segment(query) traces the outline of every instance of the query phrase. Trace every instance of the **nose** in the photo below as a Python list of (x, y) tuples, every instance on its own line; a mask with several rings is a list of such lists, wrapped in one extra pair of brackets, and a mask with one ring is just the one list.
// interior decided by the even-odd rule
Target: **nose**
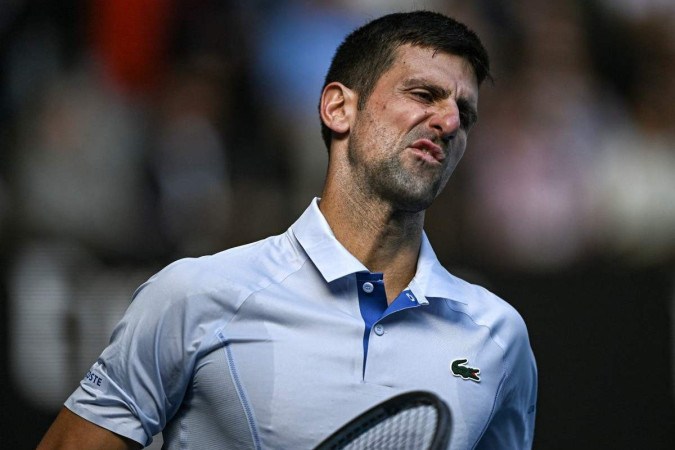
[(446, 143), (455, 137), (460, 127), (460, 120), (458, 107), (454, 101), (450, 101), (445, 105), (444, 105), (437, 110), (430, 119), (429, 126), (435, 130), (441, 140)]

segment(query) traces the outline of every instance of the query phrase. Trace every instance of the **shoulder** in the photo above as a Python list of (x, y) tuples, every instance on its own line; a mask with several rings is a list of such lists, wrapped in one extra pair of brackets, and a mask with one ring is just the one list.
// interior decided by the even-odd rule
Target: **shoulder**
[(524, 320), (512, 305), (489, 290), (477, 284), (471, 283), (449, 272), (439, 261), (425, 235), (423, 239), (418, 262), (418, 273), (416, 277), (422, 287), (426, 296), (430, 298), (443, 299), (440, 303), (446, 306), (448, 312), (461, 313), (477, 326), (489, 328), (491, 339), (506, 352), (516, 341), (528, 341), (527, 329)]
[[(225, 325), (237, 314), (241, 306), (252, 294), (280, 281), (302, 265), (306, 258), (297, 245), (286, 233), (253, 243), (223, 251), (212, 255), (178, 260), (164, 268), (141, 285), (133, 295), (131, 304), (121, 323), (120, 330), (130, 327), (140, 330), (154, 330), (176, 335), (176, 330), (194, 330), (189, 333), (204, 332)], [(195, 337), (191, 335), (185, 339)]]
[(445, 301), (447, 306), (454, 311), (464, 313), (478, 326), (487, 327), (493, 340), (504, 351), (507, 358), (515, 350), (519, 352), (530, 348), (527, 326), (521, 314), (508, 302), (484, 287), (464, 280), (443, 269), (442, 279), (449, 287)]
[(252, 243), (230, 249), (211, 255), (194, 258), (185, 258), (174, 262), (164, 268), (139, 287), (134, 296), (134, 301), (139, 297), (153, 296), (157, 293), (166, 302), (183, 301), (187, 298), (225, 295), (231, 301), (243, 300), (247, 295), (281, 279), (304, 263), (306, 257), (297, 244), (285, 233)]
[(186, 352), (200, 351), (217, 344), (216, 330), (226, 326), (237, 314), (242, 304), (255, 292), (283, 277), (301, 263), (302, 257), (296, 254), (293, 244), (284, 234), (208, 256), (181, 259), (167, 266), (139, 287), (133, 295), (130, 306), (113, 332), (112, 341), (122, 344), (108, 350), (107, 356), (111, 357), (116, 353), (125, 354), (130, 347), (157, 350), (176, 364), (183, 364)]

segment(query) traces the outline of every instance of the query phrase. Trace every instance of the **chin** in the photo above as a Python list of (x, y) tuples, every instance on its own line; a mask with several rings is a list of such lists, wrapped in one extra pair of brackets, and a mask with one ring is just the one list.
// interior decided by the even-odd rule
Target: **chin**
[(439, 174), (414, 174), (401, 169), (397, 166), (393, 169), (385, 165), (374, 171), (369, 179), (373, 194), (391, 204), (396, 210), (416, 213), (427, 209), (433, 202), (447, 180)]
[(436, 197), (433, 193), (429, 193), (417, 195), (411, 195), (411, 192), (407, 192), (392, 199), (392, 203), (398, 211), (399, 210), (414, 213), (424, 211), (430, 207)]

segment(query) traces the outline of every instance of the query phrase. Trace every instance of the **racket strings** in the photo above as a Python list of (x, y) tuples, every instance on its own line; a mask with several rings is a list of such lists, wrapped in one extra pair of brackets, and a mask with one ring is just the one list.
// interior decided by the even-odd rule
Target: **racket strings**
[(437, 430), (438, 412), (436, 408), (430, 405), (419, 404), (401, 411), (369, 428), (344, 447), (345, 450), (371, 450), (390, 449), (411, 450), (428, 449), (433, 441)]

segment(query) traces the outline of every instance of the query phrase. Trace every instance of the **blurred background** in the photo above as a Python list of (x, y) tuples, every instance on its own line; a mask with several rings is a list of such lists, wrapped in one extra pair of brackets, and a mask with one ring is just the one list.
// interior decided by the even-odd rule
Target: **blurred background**
[(513, 304), (525, 318), (540, 370), (540, 396), (535, 443), (536, 449), (671, 449), (675, 441), (675, 2), (664, 0), (433, 1), (341, 0), (308, 1), (254, 0), (3, 0), (0, 4), (0, 389), (0, 447), (15, 449), (33, 448), (101, 349), (139, 284), (174, 259), (209, 253), (283, 232), (320, 192), (327, 157), (320, 136), (316, 108), (323, 78), (335, 48), (348, 31), (383, 13), (423, 8), (446, 12), (476, 29), (492, 56), (495, 82), (481, 88), (480, 121), (470, 137), (467, 155), (444, 193), (428, 213), (427, 231), (441, 261), (455, 274), (487, 287)]

